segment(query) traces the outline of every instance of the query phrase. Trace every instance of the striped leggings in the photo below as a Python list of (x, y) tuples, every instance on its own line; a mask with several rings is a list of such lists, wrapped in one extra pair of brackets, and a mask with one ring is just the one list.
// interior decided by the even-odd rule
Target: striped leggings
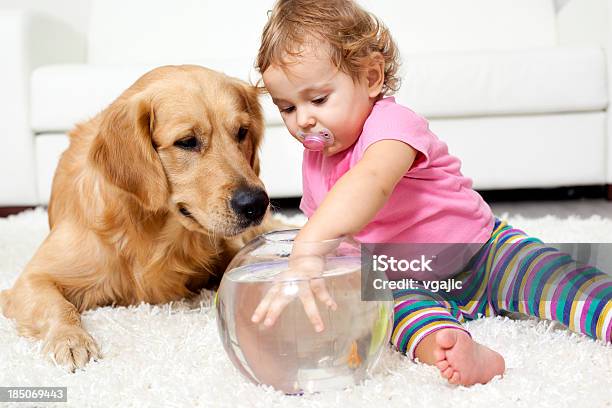
[(442, 328), (457, 328), (466, 331), (460, 323), (482, 316), (494, 316), (504, 312), (517, 312), (540, 318), (558, 321), (573, 331), (606, 341), (612, 341), (612, 276), (588, 265), (580, 265), (567, 254), (549, 246), (497, 219), (490, 239), (470, 261), (465, 270), (454, 278), (464, 283), (462, 289), (446, 293), (429, 291), (422, 289), (394, 290), (395, 305), (392, 343), (399, 350), (414, 359), (416, 347), (424, 337)]

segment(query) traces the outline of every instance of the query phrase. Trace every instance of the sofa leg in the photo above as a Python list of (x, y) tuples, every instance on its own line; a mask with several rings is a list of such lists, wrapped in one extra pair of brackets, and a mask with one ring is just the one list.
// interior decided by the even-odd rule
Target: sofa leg
[(606, 197), (608, 201), (612, 201), (612, 184), (607, 184), (606, 187)]

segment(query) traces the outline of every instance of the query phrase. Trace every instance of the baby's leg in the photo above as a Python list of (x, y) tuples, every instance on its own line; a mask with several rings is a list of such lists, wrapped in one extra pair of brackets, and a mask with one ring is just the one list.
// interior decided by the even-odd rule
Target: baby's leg
[(491, 303), (497, 311), (517, 312), (540, 318), (558, 321), (573, 331), (606, 341), (612, 341), (612, 276), (606, 274), (594, 267), (578, 263), (567, 254), (526, 236), (522, 231), (514, 230), (507, 233), (510, 238), (504, 245), (498, 245), (491, 267), (491, 278), (489, 289)]
[(462, 326), (459, 320), (462, 316), (460, 311), (454, 303), (445, 301), (425, 291), (413, 290), (395, 292), (395, 313), (392, 340), (397, 349), (405, 353), (412, 358), (417, 358), (424, 363), (437, 366), (443, 377), (453, 384), (470, 385), (477, 383), (486, 383), (497, 375), (503, 374), (505, 367), (504, 361), (501, 355), (485, 346), (476, 343)]

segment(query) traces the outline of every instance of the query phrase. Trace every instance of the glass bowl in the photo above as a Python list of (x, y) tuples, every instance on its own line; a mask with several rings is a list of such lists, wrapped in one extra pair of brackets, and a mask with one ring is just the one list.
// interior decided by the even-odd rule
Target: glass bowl
[[(320, 255), (324, 271), (315, 277), (285, 276), (293, 246), (293, 240), (299, 230), (286, 230), (265, 234), (248, 243), (233, 259), (223, 277), (215, 301), (219, 333), (224, 347), (231, 361), (246, 378), (255, 383), (269, 385), (287, 394), (299, 394), (341, 389), (358, 384), (369, 374), (377, 362), (383, 349), (389, 342), (392, 327), (393, 305), (392, 301), (361, 301), (361, 262), (359, 244), (344, 238), (308, 244)], [(315, 279), (325, 287), (338, 306), (333, 310), (314, 297), (325, 329), (317, 333), (307, 315), (299, 295), (292, 296), (272, 326), (265, 326), (262, 322), (254, 323), (250, 320), (256, 308), (274, 284), (291, 295), (297, 285), (310, 284)]]

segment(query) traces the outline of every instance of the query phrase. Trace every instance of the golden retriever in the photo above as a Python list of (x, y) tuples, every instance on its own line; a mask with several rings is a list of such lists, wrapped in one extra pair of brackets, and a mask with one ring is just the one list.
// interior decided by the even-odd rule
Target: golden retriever
[(57, 363), (72, 371), (101, 356), (97, 344), (81, 325), (80, 311), (105, 305), (129, 305), (141, 302), (162, 303), (197, 294), (201, 288), (215, 286), (231, 258), (244, 243), (269, 228), (269, 199), (259, 177), (258, 149), (264, 127), (256, 89), (241, 81), (202, 67), (186, 65), (160, 67), (145, 74), (103, 111), (92, 119), (79, 125), (70, 133), (70, 146), (61, 158), (55, 175), (49, 207), (50, 232), (12, 288), (0, 293), (0, 307), (6, 317), (15, 319), (20, 334), (43, 340), (45, 353), (51, 353)]

